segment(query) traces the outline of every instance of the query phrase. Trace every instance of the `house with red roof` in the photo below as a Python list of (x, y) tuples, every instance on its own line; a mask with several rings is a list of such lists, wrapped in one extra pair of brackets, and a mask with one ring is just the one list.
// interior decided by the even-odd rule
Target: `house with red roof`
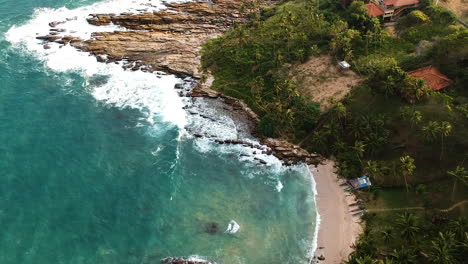
[(393, 20), (401, 15), (404, 10), (417, 7), (419, 4), (419, 0), (373, 0), (364, 6), (368, 9), (368, 14), (372, 16), (379, 17), (381, 16), (384, 20)]
[(425, 67), (412, 71), (408, 72), (408, 74), (414, 77), (422, 79), (426, 82), (426, 85), (430, 88), (435, 91), (438, 91), (443, 89), (453, 84), (453, 81), (443, 74), (436, 68), (432, 66), (427, 66), (429, 67)]

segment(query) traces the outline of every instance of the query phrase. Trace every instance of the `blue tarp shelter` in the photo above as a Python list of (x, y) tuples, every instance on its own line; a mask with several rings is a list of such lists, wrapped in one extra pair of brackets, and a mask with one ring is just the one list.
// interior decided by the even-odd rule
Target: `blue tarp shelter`
[(368, 187), (372, 185), (369, 178), (366, 176), (362, 176), (355, 179), (349, 180), (349, 182), (353, 188), (358, 189)]

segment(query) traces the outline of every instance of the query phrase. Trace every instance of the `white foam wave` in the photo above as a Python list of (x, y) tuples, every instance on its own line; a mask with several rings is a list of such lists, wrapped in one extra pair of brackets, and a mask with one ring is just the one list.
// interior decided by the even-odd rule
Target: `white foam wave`
[(315, 168), (315, 170), (308, 168), (308, 171), (311, 178), (311, 185), (312, 191), (314, 195), (314, 206), (316, 209), (316, 217), (314, 234), (312, 244), (309, 251), (308, 256), (310, 260), (309, 264), (311, 264), (314, 256), (317, 249), (318, 243), (318, 237), (321, 220), (317, 204), (317, 194), (318, 194), (315, 180), (313, 174), (316, 170)]
[(283, 188), (284, 187), (281, 181), (278, 180), (278, 182), (276, 186), (277, 191), (280, 192), (281, 192), (281, 191)]
[[(71, 71), (78, 72), (88, 81), (85, 88), (98, 100), (120, 108), (128, 107), (138, 109), (147, 115), (147, 121), (153, 124), (157, 117), (163, 121), (173, 123), (181, 129), (186, 125), (186, 117), (182, 101), (173, 88), (176, 83), (180, 81), (175, 76), (150, 73), (125, 71), (119, 64), (106, 64), (97, 62), (96, 58), (67, 45), (63, 46), (57, 43), (50, 43), (50, 49), (44, 49), (42, 41), (35, 39), (39, 35), (47, 35), (50, 29), (49, 22), (54, 21), (65, 21), (56, 28), (65, 29), (64, 34), (79, 37), (83, 39), (89, 39), (92, 32), (110, 32), (116, 30), (125, 30), (114, 25), (96, 27), (89, 24), (86, 19), (90, 13), (115, 13), (153, 11), (163, 8), (162, 1), (152, 0), (108, 0), (91, 5), (71, 10), (64, 7), (56, 9), (46, 8), (40, 8), (36, 9), (31, 20), (20, 26), (13, 26), (6, 34), (6, 38), (13, 46), (34, 54), (43, 61), (46, 66), (54, 71), (61, 72)], [(97, 76), (107, 76), (107, 82), (100, 85), (91, 85), (89, 80)]]
[(234, 234), (238, 232), (240, 228), (240, 226), (236, 221), (232, 220), (228, 223), (228, 226), (225, 232), (226, 233), (230, 234)]
[[(187, 126), (211, 137), (196, 139), (194, 143), (200, 152), (215, 151), (228, 154), (236, 153), (241, 161), (245, 161), (252, 166), (258, 166), (260, 160), (266, 163), (261, 165), (267, 167), (270, 172), (272, 188), (279, 189), (280, 182), (278, 176), (284, 169), (298, 169), (302, 166), (286, 167), (275, 156), (264, 154), (260, 150), (240, 145), (218, 145), (213, 139), (240, 139), (259, 145), (259, 141), (247, 136), (237, 122), (228, 116), (219, 114), (211, 108), (202, 105), (197, 109), (203, 109), (204, 118), (199, 115), (193, 115), (188, 119), (183, 107), (186, 102), (177, 95), (174, 85), (182, 81), (171, 75), (126, 71), (118, 64), (106, 64), (97, 62), (95, 58), (68, 45), (62, 46), (57, 43), (50, 43), (50, 49), (44, 49), (42, 41), (36, 39), (37, 36), (47, 35), (50, 29), (49, 22), (54, 21), (67, 21), (56, 27), (66, 30), (65, 35), (89, 39), (92, 32), (109, 32), (117, 30), (126, 30), (115, 25), (97, 27), (89, 24), (86, 19), (90, 13), (115, 13), (153, 11), (163, 8), (162, 1), (158, 0), (108, 0), (91, 5), (71, 10), (64, 7), (56, 9), (44, 8), (36, 9), (31, 19), (26, 24), (13, 26), (5, 35), (6, 39), (16, 48), (35, 54), (37, 58), (41, 59), (48, 68), (58, 72), (72, 71), (80, 73), (87, 81), (84, 87), (99, 101), (121, 108), (128, 107), (138, 109), (147, 114), (146, 118), (148, 122), (152, 123), (159, 118), (164, 121), (177, 125), (181, 130)], [(93, 84), (93, 78), (104, 76), (106, 81), (99, 85)], [(255, 177), (258, 170), (246, 170), (242, 172), (248, 177)], [(164, 0), (168, 2), (179, 2), (172, 0)], [(157, 155), (158, 149), (152, 155)]]

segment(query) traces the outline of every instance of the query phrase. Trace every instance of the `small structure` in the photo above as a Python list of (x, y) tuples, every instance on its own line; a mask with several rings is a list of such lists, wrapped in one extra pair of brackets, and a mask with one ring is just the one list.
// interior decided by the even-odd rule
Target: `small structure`
[(350, 64), (345, 61), (340, 61), (338, 64), (340, 70), (346, 70), (350, 69), (351, 65), (350, 67)]
[(363, 5), (367, 8), (369, 16), (376, 16), (376, 17), (384, 15), (385, 12), (384, 11), (380, 6), (373, 2), (367, 3), (369, 4)]
[(448, 77), (444, 75), (436, 68), (432, 66), (429, 66), (408, 72), (408, 74), (414, 77), (419, 78), (424, 80), (429, 88), (435, 91), (438, 91), (443, 89), (453, 84), (453, 81), (448, 78)]
[(378, 17), (381, 16), (385, 20), (393, 20), (401, 15), (404, 10), (417, 7), (419, 4), (419, 0), (371, 0), (371, 2), (365, 5), (368, 11), (369, 15)]
[(369, 178), (366, 176), (362, 176), (355, 179), (349, 180), (349, 182), (353, 188), (358, 189), (359, 189), (371, 186), (372, 185)]

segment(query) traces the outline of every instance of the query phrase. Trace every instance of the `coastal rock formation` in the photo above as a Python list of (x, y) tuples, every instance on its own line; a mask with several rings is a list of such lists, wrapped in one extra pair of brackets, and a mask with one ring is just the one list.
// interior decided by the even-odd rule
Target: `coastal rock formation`
[(282, 139), (264, 138), (261, 141), (261, 143), (271, 148), (272, 152), (272, 155), (276, 156), (279, 159), (283, 161), (287, 164), (296, 164), (302, 162), (309, 164), (319, 165), (324, 159), (323, 157), (317, 154), (310, 153), (304, 149), (285, 140)]
[[(57, 27), (66, 22), (77, 18), (50, 22), (50, 34), (35, 37), (44, 42), (44, 49), (50, 49), (50, 43), (58, 43), (64, 45), (70, 45), (80, 50), (93, 54), (99, 62), (110, 63), (119, 61), (123, 62), (123, 68), (134, 71), (162, 71), (174, 74), (181, 77), (189, 76), (198, 79), (205, 79), (197, 84), (188, 96), (195, 97), (202, 97), (219, 100), (231, 107), (233, 111), (243, 116), (256, 126), (260, 119), (243, 101), (214, 90), (210, 89), (213, 79), (209, 74), (205, 76), (199, 71), (200, 63), (200, 53), (202, 44), (227, 32), (231, 26), (245, 22), (252, 13), (258, 12), (259, 8), (275, 4), (278, 0), (262, 0), (258, 6), (257, 1), (251, 0), (240, 1), (234, 0), (201, 0), (183, 3), (164, 3), (167, 9), (154, 12), (147, 12), (143, 10), (139, 13), (103, 14), (91, 14), (87, 21), (96, 26), (116, 25), (122, 27), (122, 31), (92, 33), (91, 39), (85, 40), (72, 36), (66, 35), (66, 31)], [(295, 164), (301, 162), (312, 164), (317, 164), (321, 162), (322, 158), (284, 140), (278, 139), (261, 138), (261, 143), (267, 146), (266, 148), (242, 141), (234, 140), (216, 140), (220, 144), (240, 144), (261, 150), (262, 153), (274, 155), (286, 164)], [(203, 134), (195, 133), (194, 137), (203, 137)], [(257, 158), (260, 164), (266, 164), (266, 162)], [(181, 97), (186, 95), (180, 92)], [(255, 127), (252, 132), (255, 133)]]
[[(214, 141), (220, 144), (236, 144), (260, 150), (263, 154), (273, 155), (284, 162), (286, 164), (296, 164), (302, 162), (317, 165), (324, 159), (320, 155), (312, 154), (298, 146), (288, 142), (288, 141), (282, 139), (264, 138), (260, 138), (261, 144), (264, 145), (253, 144), (250, 142), (239, 140), (216, 140)], [(210, 89), (212, 77), (208, 76), (208, 81), (199, 83), (192, 91), (190, 95), (192, 97), (202, 97), (221, 100), (226, 104), (231, 106), (233, 110), (248, 120), (256, 126), (260, 120), (257, 114), (252, 111), (243, 101), (226, 95), (217, 91)], [(259, 160), (260, 164), (265, 164), (265, 161)], [(196, 137), (201, 137), (204, 135), (195, 134)], [(257, 131), (251, 131), (254, 133)]]
[[(67, 36), (63, 37), (55, 35), (40, 36), (36, 38), (51, 42), (68, 43), (81, 50), (89, 52), (97, 56), (106, 55), (106, 62), (124, 61), (128, 68), (138, 70), (142, 65), (146, 65), (149, 71), (163, 71), (175, 74), (179, 76), (191, 76), (199, 79), (200, 52), (202, 44), (208, 40), (221, 36), (234, 24), (239, 24), (245, 22), (249, 15), (259, 10), (254, 1), (212, 0), (210, 1), (195, 1), (184, 3), (165, 3), (167, 9), (155, 12), (111, 14), (90, 14), (89, 23), (98, 26), (117, 25), (126, 30), (111, 32), (94, 32), (90, 40), (84, 40)], [(66, 21), (50, 22), (52, 29)], [(274, 1), (262, 1), (268, 3)]]

